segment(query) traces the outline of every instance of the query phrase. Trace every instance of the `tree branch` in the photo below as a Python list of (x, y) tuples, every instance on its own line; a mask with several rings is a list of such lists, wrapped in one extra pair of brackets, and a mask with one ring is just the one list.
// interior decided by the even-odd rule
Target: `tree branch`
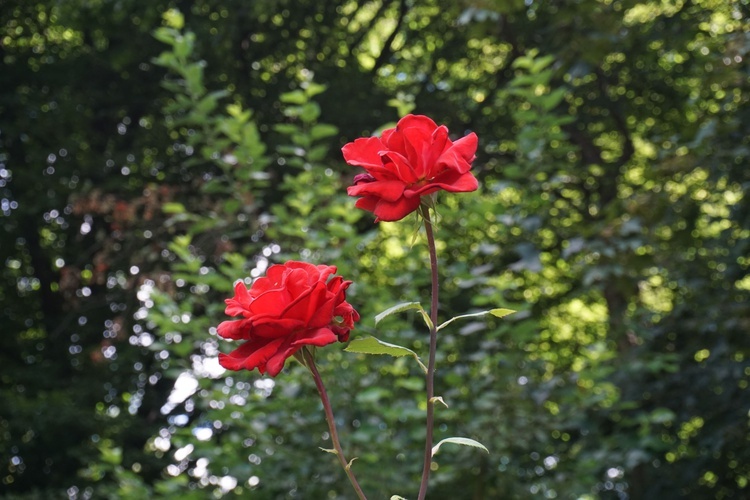
[(406, 0), (401, 0), (399, 6), (399, 15), (396, 26), (385, 42), (382, 50), (376, 61), (372, 70), (372, 73), (376, 73), (380, 67), (385, 64), (386, 60), (392, 55), (392, 51), (391, 46), (403, 23), (405, 17), (409, 9)]

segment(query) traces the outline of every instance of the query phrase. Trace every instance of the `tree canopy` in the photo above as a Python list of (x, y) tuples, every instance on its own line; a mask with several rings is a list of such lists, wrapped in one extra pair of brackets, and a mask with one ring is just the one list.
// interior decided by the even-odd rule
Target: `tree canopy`
[[(445, 447), (436, 458), (430, 498), (745, 498), (750, 480), (750, 339), (750, 170), (749, 5), (747, 0), (597, 0), (331, 1), (3, 0), (0, 4), (0, 493), (7, 498), (197, 498), (251, 495), (255, 498), (349, 498), (347, 479), (327, 454), (325, 419), (304, 368), (291, 362), (275, 379), (220, 369), (215, 357), (228, 346), (215, 335), (235, 280), (259, 277), (272, 263), (292, 259), (335, 265), (353, 283), (347, 297), (363, 317), (351, 337), (372, 334), (423, 354), (427, 334), (416, 311), (374, 322), (375, 315), (401, 301), (430, 301), (427, 256), (414, 223), (374, 223), (371, 214), (356, 210), (345, 191), (359, 169), (345, 165), (339, 149), (348, 141), (375, 133), (410, 112), (428, 115), (460, 137), (473, 130), (480, 144), (473, 170), (482, 185), (476, 194), (441, 195), (436, 233), (443, 271), (441, 319), (499, 306), (518, 310), (513, 316), (466, 319), (441, 330), (436, 387), (448, 406), (437, 411), (436, 439), (459, 435), (480, 440), (491, 452)], [(418, 484), (425, 403), (421, 368), (410, 357), (360, 356), (331, 345), (317, 352), (344, 441), (364, 488), (376, 498), (413, 497)]]

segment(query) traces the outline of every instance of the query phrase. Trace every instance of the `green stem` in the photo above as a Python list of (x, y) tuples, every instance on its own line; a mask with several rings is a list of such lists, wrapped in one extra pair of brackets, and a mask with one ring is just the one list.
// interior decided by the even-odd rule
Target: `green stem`
[(427, 406), (426, 425), (426, 434), (423, 469), (418, 500), (424, 500), (427, 492), (432, 459), (432, 449), (434, 418), (434, 378), (437, 338), (438, 288), (438, 263), (432, 224), (428, 208), (422, 205), (421, 210), (424, 221), (430, 258), (431, 276), (432, 283), (430, 316), (432, 323), (430, 330), (429, 359), (426, 377)]
[(338, 459), (360, 500), (366, 500), (366, 497), (358, 483), (349, 463), (346, 459), (339, 440), (332, 408), (325, 388), (323, 382), (317, 369), (312, 354), (307, 348), (302, 348), (303, 354), (306, 365), (311, 372), (322, 402), (332, 442)]

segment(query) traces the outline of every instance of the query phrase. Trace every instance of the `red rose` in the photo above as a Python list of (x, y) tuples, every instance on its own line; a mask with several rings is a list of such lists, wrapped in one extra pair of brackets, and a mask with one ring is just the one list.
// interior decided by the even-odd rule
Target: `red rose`
[(235, 297), (226, 300), (226, 314), (233, 316), (243, 316), (240, 320), (222, 322), (218, 327), (218, 334), (224, 338), (246, 341), (229, 354), (219, 354), (219, 363), (228, 370), (257, 369), (274, 377), (281, 371), (286, 360), (304, 346), (323, 346), (338, 341), (345, 342), (359, 315), (345, 299), (345, 292), (351, 283), (338, 276), (328, 279), (337, 269), (333, 266), (317, 266), (304, 262), (290, 261), (282, 265), (274, 265), (269, 268), (267, 276), (256, 279), (249, 290), (239, 281), (235, 286)]
[(476, 152), (478, 140), (476, 134), (472, 133), (454, 142), (448, 138), (448, 129), (444, 126), (438, 126), (430, 118), (420, 115), (407, 115), (400, 120), (395, 128), (385, 130), (380, 137), (361, 138), (345, 145), (342, 151), (347, 164), (361, 166), (368, 172), (354, 177), (354, 184), (347, 189), (348, 195), (361, 197), (356, 203), (357, 207), (373, 212), (378, 220), (391, 221), (400, 220), (418, 208), (422, 197), (442, 189), (451, 192), (468, 192), (478, 189), (478, 181), (469, 171)]

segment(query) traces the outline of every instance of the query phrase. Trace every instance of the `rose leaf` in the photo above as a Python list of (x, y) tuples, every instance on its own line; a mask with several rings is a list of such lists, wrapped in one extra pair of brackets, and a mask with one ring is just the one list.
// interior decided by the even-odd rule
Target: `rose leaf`
[(458, 437), (450, 437), (442, 440), (438, 443), (432, 448), (432, 457), (436, 454), (441, 446), (446, 443), (450, 443), (479, 448), (483, 450), (488, 453), (490, 452), (486, 447), (477, 441), (468, 438)]
[(348, 352), (379, 355), (385, 354), (395, 357), (412, 356), (426, 373), (427, 369), (414, 351), (405, 347), (381, 341), (373, 337), (368, 337), (364, 338), (352, 340), (344, 350)]

